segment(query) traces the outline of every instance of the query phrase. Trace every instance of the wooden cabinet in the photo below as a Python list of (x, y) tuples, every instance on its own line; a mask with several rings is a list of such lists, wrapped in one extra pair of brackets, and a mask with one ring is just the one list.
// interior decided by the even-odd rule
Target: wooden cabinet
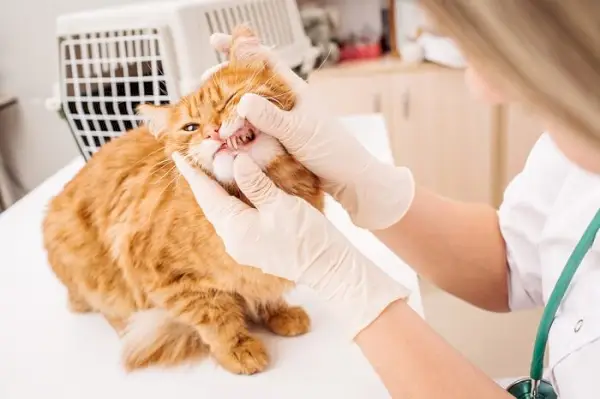
[(518, 106), (491, 106), (475, 101), (469, 93), (464, 81), (463, 72), (430, 64), (407, 66), (394, 59), (349, 63), (312, 73), (309, 80), (312, 88), (332, 115), (382, 113), (385, 117), (394, 156), (397, 163), (411, 168), (418, 182), (440, 194), (459, 200), (484, 202), (498, 206), (507, 183), (522, 169), (529, 152), (542, 131), (541, 125), (533, 115)]
[(383, 89), (380, 83), (382, 80), (379, 76), (321, 77), (315, 74), (309, 81), (315, 93), (332, 114), (341, 116), (354, 114), (375, 113), (379, 113), (383, 112)]
[(392, 122), (390, 126), (390, 134), (396, 163), (410, 167), (419, 183), (443, 195), (460, 200), (487, 202), (493, 202), (493, 175), (496, 161), (491, 150), (496, 141), (494, 125), (495, 108), (478, 103), (471, 99), (464, 82), (461, 71), (444, 70), (442, 74), (438, 70), (412, 74), (401, 74), (394, 76), (390, 86), (392, 92), (391, 96)]

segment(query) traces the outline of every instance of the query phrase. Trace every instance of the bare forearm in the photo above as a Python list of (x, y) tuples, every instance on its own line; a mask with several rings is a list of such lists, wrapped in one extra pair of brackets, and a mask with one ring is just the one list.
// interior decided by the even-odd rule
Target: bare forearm
[(374, 232), (379, 238), (422, 276), (448, 292), (481, 308), (496, 311), (508, 311), (507, 267), (504, 242), (500, 232), (496, 210), (489, 206), (485, 205), (463, 203), (443, 198), (422, 188), (417, 188), (414, 201), (410, 209), (401, 221), (388, 229)]
[(506, 392), (479, 370), (460, 355), (457, 351), (444, 341), (403, 301), (397, 301), (392, 304), (369, 326), (360, 333), (355, 340), (375, 370), (393, 398), (409, 398), (413, 399), (426, 398), (458, 398), (462, 399), (475, 398), (501, 399), (511, 397)]

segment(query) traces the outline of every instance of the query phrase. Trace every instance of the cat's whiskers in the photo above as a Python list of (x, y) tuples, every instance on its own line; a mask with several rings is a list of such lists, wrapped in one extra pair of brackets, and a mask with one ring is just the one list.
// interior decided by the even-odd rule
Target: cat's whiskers
[(171, 168), (152, 184), (157, 184), (177, 166), (174, 163), (170, 158), (167, 158), (153, 165), (152, 170), (153, 170), (151, 174), (150, 173), (150, 177), (155, 177), (157, 173), (164, 171), (165, 167), (167, 167), (171, 166)]
[(243, 90), (244, 91), (249, 91), (255, 84), (255, 80), (258, 76), (258, 74), (264, 70), (264, 68), (262, 69), (257, 68), (253, 75), (252, 75), (250, 79), (248, 79)]
[(328, 53), (321, 63), (316, 69), (315, 71), (319, 71), (325, 64), (325, 63), (328, 59), (331, 54), (331, 52), (332, 50), (330, 46)]
[(165, 173), (152, 184), (159, 184), (167, 175), (171, 174), (172, 171), (176, 169), (176, 165), (172, 164), (174, 165)]
[[(152, 167), (154, 168), (158, 168), (150, 175), (154, 175), (161, 170), (162, 170), (167, 166), (171, 165), (175, 165), (175, 164), (171, 158), (172, 157), (168, 157), (158, 162)], [(177, 152), (181, 154), (185, 152), (186, 152), (186, 150), (185, 146), (181, 145), (176, 148), (175, 148), (174, 152)], [(171, 171), (167, 172), (168, 173)]]
[[(157, 174), (163, 172), (166, 165), (164, 165), (161, 167), (149, 174), (149, 178), (153, 178), (156, 177)], [(152, 184), (159, 184), (157, 183), (161, 180), (159, 179)]]
[(253, 86), (257, 86), (256, 85), (255, 79), (257, 78), (259, 73), (263, 72), (266, 67), (266, 66), (263, 68), (258, 68), (254, 71), (252, 76), (248, 79), (246, 81), (244, 85), (239, 91), (245, 93), (250, 92)]
[(157, 63), (155, 66), (152, 61), (145, 61), (145, 62), (150, 70), (154, 69), (156, 66), (157, 72), (158, 70), (159, 75), (164, 75), (164, 73), (163, 69), (160, 64)]
[(179, 176), (180, 176), (177, 172), (174, 177), (164, 188), (157, 197), (157, 203), (159, 203), (163, 200), (163, 196), (167, 191), (171, 185), (175, 182), (179, 180)]
[[(273, 72), (269, 78), (263, 83), (261, 84), (265, 86), (273, 79), (278, 78), (280, 77), (274, 70)], [(265, 67), (266, 69), (266, 66)]]
[(154, 165), (153, 166), (155, 167), (161, 165), (167, 164), (173, 161), (169, 158), (166, 158), (158, 162)]
[[(151, 172), (149, 176), (149, 177), (154, 178), (159, 173), (163, 173), (167, 167), (171, 166), (170, 164), (166, 163), (165, 163)], [(159, 183), (161, 179), (158, 179), (154, 184), (158, 184), (158, 181)], [(168, 174), (169, 172), (170, 171), (165, 172)]]
[(164, 150), (164, 147), (161, 146), (161, 147), (151, 152), (147, 155), (142, 158), (133, 165), (134, 166), (136, 166), (145, 160), (149, 157), (155, 154), (160, 151)]
[[(276, 95), (269, 96), (269, 98), (274, 99), (284, 96), (286, 96), (292, 93), (294, 94), (291, 88), (287, 89), (289, 90), (283, 92)], [(270, 81), (278, 77), (280, 77), (277, 73), (273, 73), (266, 81), (262, 83), (263, 86), (267, 86)], [(283, 108), (283, 106), (279, 101), (279, 105)], [(274, 70), (277, 65), (276, 65), (272, 67)], [(278, 61), (276, 62), (280, 63), (283, 61)]]
[[(154, 174), (165, 167), (163, 166), (169, 165), (173, 162), (171, 158), (169, 157), (165, 157), (165, 158), (159, 161), (154, 165), (153, 165), (152, 169), (157, 168), (154, 172), (153, 174)], [(180, 153), (186, 150), (184, 146), (180, 146), (173, 151), (178, 152)], [(160, 149), (164, 151), (164, 147)]]
[(170, 159), (166, 159), (164, 160), (159, 162), (152, 166), (151, 170), (152, 172), (150, 175), (151, 177), (165, 168), (165, 167), (170, 165), (171, 160)]

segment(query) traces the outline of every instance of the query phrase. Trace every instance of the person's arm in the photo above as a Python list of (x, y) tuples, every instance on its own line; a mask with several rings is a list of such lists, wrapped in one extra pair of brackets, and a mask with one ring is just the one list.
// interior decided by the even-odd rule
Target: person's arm
[[(507, 310), (507, 270), (503, 245), (495, 213), (491, 207), (452, 202), (415, 187), (410, 169), (381, 163), (349, 133), (343, 124), (327, 115), (326, 107), (321, 107), (316, 93), (269, 50), (257, 51), (297, 94), (297, 103), (292, 111), (283, 111), (267, 99), (251, 94), (244, 94), (237, 108), (238, 113), (261, 131), (277, 138), (293, 156), (322, 179), (324, 189), (346, 208), (356, 226), (376, 232), (377, 236), (420, 274), (457, 296), (485, 309), (500, 311)], [(231, 36), (216, 34), (210, 37), (214, 47), (220, 51), (229, 51)]]
[(429, 399), (434, 398), (459, 398), (463, 399), (474, 398), (498, 399), (513, 397), (463, 357), (430, 328), (420, 316), (415, 313), (405, 301), (399, 300), (390, 305), (370, 325), (357, 335), (355, 341), (371, 364), (393, 398)]
[(446, 291), (478, 307), (493, 311), (508, 311), (508, 269), (504, 242), (501, 234), (496, 210), (489, 205), (464, 203), (447, 199), (422, 188), (417, 187), (413, 201), (405, 216), (399, 222), (384, 230), (374, 231), (375, 235), (414, 269), (417, 273)]
[(255, 207), (251, 207), (229, 194), (213, 180), (187, 163), (182, 156), (174, 155), (176, 165), (187, 181), (205, 215), (222, 239), (228, 252), (238, 263), (258, 267), (267, 273), (291, 280), (311, 288), (333, 307), (342, 324), (343, 339), (354, 340), (362, 350), (393, 398), (503, 398), (503, 391), (440, 338), (404, 301), (411, 294), (408, 288), (385, 273), (367, 258), (321, 213), (305, 201), (280, 191), (249, 157), (241, 154), (234, 160), (234, 176), (239, 188)]

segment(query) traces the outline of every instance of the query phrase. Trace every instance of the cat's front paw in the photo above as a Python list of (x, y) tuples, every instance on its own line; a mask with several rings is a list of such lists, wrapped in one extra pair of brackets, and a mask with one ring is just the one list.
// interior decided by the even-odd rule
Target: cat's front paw
[(233, 373), (251, 375), (263, 371), (267, 366), (269, 362), (269, 358), (263, 343), (257, 339), (248, 335), (240, 336), (236, 344), (227, 350), (220, 351), (214, 355), (221, 365), (226, 369)]
[(302, 335), (310, 330), (310, 317), (303, 308), (294, 306), (296, 307), (286, 307), (279, 309), (273, 313), (272, 312), (265, 321), (266, 326), (275, 334), (288, 337)]

